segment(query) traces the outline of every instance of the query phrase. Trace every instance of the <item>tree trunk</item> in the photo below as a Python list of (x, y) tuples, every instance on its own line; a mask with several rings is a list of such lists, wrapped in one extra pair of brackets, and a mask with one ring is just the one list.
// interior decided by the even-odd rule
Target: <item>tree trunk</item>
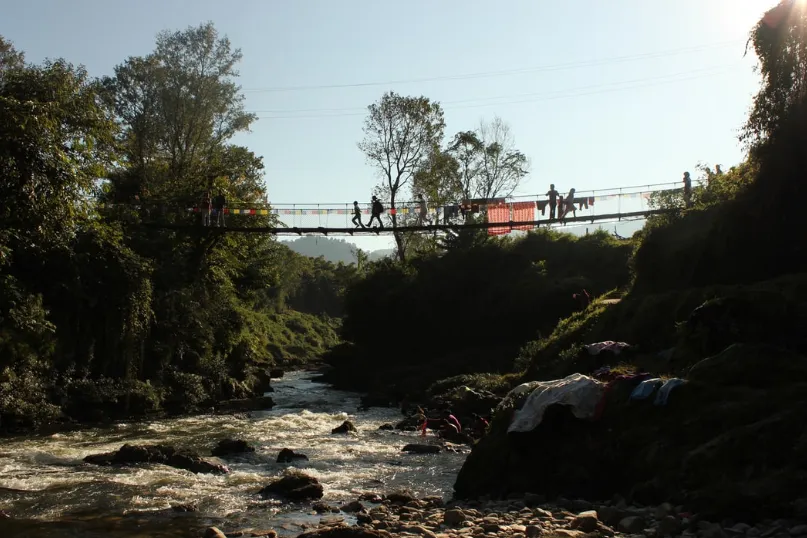
[(402, 262), (406, 262), (405, 244), (402, 235), (397, 230), (397, 212), (395, 209), (395, 197), (393, 193), (391, 197), (390, 206), (390, 211), (392, 219), (393, 234), (396, 242), (398, 259)]

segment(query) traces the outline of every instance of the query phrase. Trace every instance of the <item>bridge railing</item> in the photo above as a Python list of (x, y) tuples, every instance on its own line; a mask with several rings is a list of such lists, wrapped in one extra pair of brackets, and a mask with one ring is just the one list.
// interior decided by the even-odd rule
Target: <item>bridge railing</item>
[[(352, 202), (322, 203), (279, 203), (230, 201), (224, 209), (224, 224), (234, 221), (243, 226), (255, 225), (264, 227), (270, 219), (280, 226), (306, 228), (352, 228), (354, 213)], [(683, 188), (680, 182), (661, 183), (575, 191), (576, 210), (575, 217), (631, 213), (648, 209), (650, 196), (655, 192), (674, 190)], [(170, 215), (173, 222), (202, 223), (204, 211), (196, 204), (183, 204), (175, 201), (170, 203), (118, 204), (105, 204), (104, 209), (110, 210), (124, 206), (128, 210), (147, 210), (149, 220), (165, 219)], [(503, 200), (503, 204), (517, 204), (523, 208), (526, 202), (535, 202), (534, 220), (546, 219), (549, 212), (546, 194), (512, 195)], [(410, 225), (417, 219), (419, 212), (418, 202), (414, 200), (398, 201), (394, 213), (398, 216), (399, 225)], [(427, 202), (428, 222), (444, 224), (447, 215), (457, 215), (456, 204), (435, 204)], [(370, 217), (370, 203), (359, 203), (362, 215), (361, 221), (366, 225)], [(383, 202), (387, 211), (381, 217), (386, 227), (390, 224), (393, 211), (388, 202)], [(565, 197), (568, 193), (560, 191), (560, 195)], [(484, 203), (479, 209), (484, 211)]]

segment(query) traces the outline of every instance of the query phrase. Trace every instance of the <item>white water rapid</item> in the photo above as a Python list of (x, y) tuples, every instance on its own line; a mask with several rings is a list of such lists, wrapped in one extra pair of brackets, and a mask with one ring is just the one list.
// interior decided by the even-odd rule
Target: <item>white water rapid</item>
[[(381, 424), (398, 422), (402, 417), (398, 409), (374, 409), (358, 412), (359, 395), (334, 390), (311, 381), (311, 373), (292, 373), (274, 383), (275, 407), (269, 411), (251, 412), (249, 418), (207, 415), (119, 425), (48, 435), (0, 439), (0, 507), (13, 517), (0, 522), (0, 537), (85, 537), (198, 537), (205, 526), (216, 525), (226, 531), (241, 528), (275, 528), (281, 535), (295, 536), (319, 519), (307, 504), (290, 504), (262, 499), (255, 493), (290, 466), (274, 462), (283, 447), (307, 454), (309, 461), (294, 464), (321, 481), (326, 492), (323, 501), (336, 505), (356, 499), (363, 492), (382, 493), (406, 489), (418, 495), (451, 496), (451, 488), (466, 454), (411, 455), (400, 452), (404, 444), (421, 440), (417, 434), (377, 430)], [(161, 444), (191, 449), (205, 456), (223, 438), (244, 439), (256, 447), (256, 454), (226, 461), (232, 472), (223, 476), (203, 475), (159, 465), (126, 468), (93, 466), (81, 462), (86, 455), (116, 450), (124, 444)], [(331, 435), (331, 430), (349, 418), (359, 430), (358, 435)], [(175, 504), (196, 504), (197, 512), (179, 513), (170, 509)]]

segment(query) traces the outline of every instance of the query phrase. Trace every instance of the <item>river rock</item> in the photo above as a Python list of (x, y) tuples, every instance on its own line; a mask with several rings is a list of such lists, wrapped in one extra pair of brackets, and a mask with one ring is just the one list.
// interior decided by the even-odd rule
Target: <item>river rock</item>
[(340, 516), (325, 516), (320, 519), (320, 526), (336, 526), (344, 524), (344, 517)]
[(406, 418), (399, 422), (395, 425), (395, 429), (402, 431), (416, 431), (422, 426), (423, 422), (422, 418), (417, 415), (413, 415)]
[(194, 473), (226, 474), (230, 470), (224, 465), (203, 459), (196, 454), (188, 452), (181, 452), (172, 447), (157, 445), (142, 445), (138, 446), (126, 444), (117, 451), (103, 454), (90, 455), (83, 459), (87, 463), (98, 465), (130, 465), (146, 463), (158, 463), (190, 471)]
[(391, 504), (400, 505), (402, 506), (417, 500), (415, 497), (408, 493), (404, 492), (394, 492), (386, 495), (385, 500)]
[(270, 378), (274, 379), (278, 379), (283, 378), (285, 373), (282, 369), (278, 368), (274, 368), (270, 370)]
[(216, 527), (210, 527), (206, 529), (204, 534), (204, 538), (227, 538), (227, 536), (220, 530)]
[(525, 533), (528, 538), (537, 538), (543, 534), (543, 530), (540, 526), (534, 525), (527, 525)]
[(263, 497), (280, 496), (292, 501), (300, 501), (323, 498), (323, 487), (316, 478), (298, 472), (288, 474), (264, 487), (260, 492)]
[(0, 519), (9, 519), (12, 517), (6, 511), (2, 510), (0, 510)]
[(596, 511), (591, 510), (580, 513), (571, 520), (570, 527), (571, 529), (583, 531), (585, 533), (593, 532), (598, 528), (599, 522)]
[(529, 492), (524, 494), (523, 500), (526, 505), (531, 507), (535, 507), (545, 503), (546, 501), (546, 496), (541, 494), (531, 493)]
[(195, 504), (191, 503), (185, 503), (181, 504), (171, 504), (171, 509), (175, 512), (185, 513), (192, 512), (197, 512), (198, 508)]
[(218, 445), (212, 450), (212, 455), (218, 457), (224, 457), (237, 454), (251, 453), (255, 453), (255, 448), (251, 446), (244, 440), (226, 439), (219, 441)]
[(312, 505), (312, 509), (318, 514), (327, 513), (334, 513), (339, 512), (339, 508), (333, 505), (323, 502), (317, 502)]
[(618, 530), (625, 533), (630, 534), (641, 534), (645, 528), (645, 524), (642, 518), (638, 516), (629, 516), (624, 518), (619, 522), (618, 526)]
[(348, 513), (354, 513), (359, 512), (364, 509), (364, 507), (361, 502), (357, 501), (353, 501), (343, 505), (342, 504), (341, 511)]
[(247, 411), (257, 411), (270, 409), (274, 407), (274, 402), (272, 398), (268, 396), (260, 396), (260, 397), (241, 399), (228, 400), (220, 402), (217, 406), (217, 411), (222, 412)]
[(395, 426), (391, 424), (387, 423), (388, 424), (382, 424), (378, 429), (382, 431), (390, 431), (395, 430)]
[(254, 374), (256, 381), (253, 387), (253, 392), (256, 397), (262, 396), (268, 392), (274, 392), (274, 389), (271, 385), (271, 375), (266, 369), (259, 369)]
[(279, 463), (289, 463), (300, 460), (307, 461), (308, 457), (303, 454), (294, 452), (293, 450), (287, 448), (283, 448), (278, 454), (276, 462)]
[(357, 430), (353, 423), (347, 419), (343, 424), (336, 428), (332, 429), (332, 434), (346, 434), (352, 432), (356, 432)]
[(439, 453), (441, 449), (438, 445), (420, 444), (408, 444), (403, 447), (402, 451), (405, 452), (421, 454), (430, 454)]
[(667, 515), (658, 521), (656, 529), (658, 535), (662, 537), (669, 536), (676, 536), (681, 533), (682, 526), (682, 522), (676, 517), (672, 515)]
[(383, 530), (373, 529), (363, 527), (347, 526), (342, 526), (338, 527), (327, 527), (301, 534), (296, 538), (392, 538), (391, 534)]
[(447, 525), (453, 526), (458, 525), (464, 521), (468, 518), (463, 511), (456, 509), (450, 510), (446, 510), (445, 514), (443, 514), (443, 522)]
[(656, 507), (654, 514), (655, 519), (660, 521), (667, 516), (672, 515), (676, 512), (672, 504), (668, 503), (663, 503)]

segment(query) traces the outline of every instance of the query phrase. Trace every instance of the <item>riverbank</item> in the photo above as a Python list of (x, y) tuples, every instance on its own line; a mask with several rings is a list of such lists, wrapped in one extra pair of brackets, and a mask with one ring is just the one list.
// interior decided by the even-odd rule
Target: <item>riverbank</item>
[[(807, 535), (807, 512), (799, 518), (767, 520), (754, 526), (739, 520), (710, 521), (687, 511), (685, 507), (665, 503), (655, 506), (631, 506), (620, 498), (601, 503), (563, 499), (547, 502), (535, 494), (503, 501), (445, 502), (439, 497), (415, 498), (405, 494), (393, 494), (379, 503), (357, 500), (345, 506), (336, 514), (323, 515), (305, 525), (300, 538), (381, 538), (391, 536), (419, 536), (423, 538), (499, 538), (518, 537), (537, 538), (543, 536), (562, 538), (582, 538), (630, 536), (652, 538), (674, 537), (691, 538), (802, 538)], [(255, 536), (273, 536), (273, 529), (219, 529), (208, 529), (199, 535), (208, 538)]]

